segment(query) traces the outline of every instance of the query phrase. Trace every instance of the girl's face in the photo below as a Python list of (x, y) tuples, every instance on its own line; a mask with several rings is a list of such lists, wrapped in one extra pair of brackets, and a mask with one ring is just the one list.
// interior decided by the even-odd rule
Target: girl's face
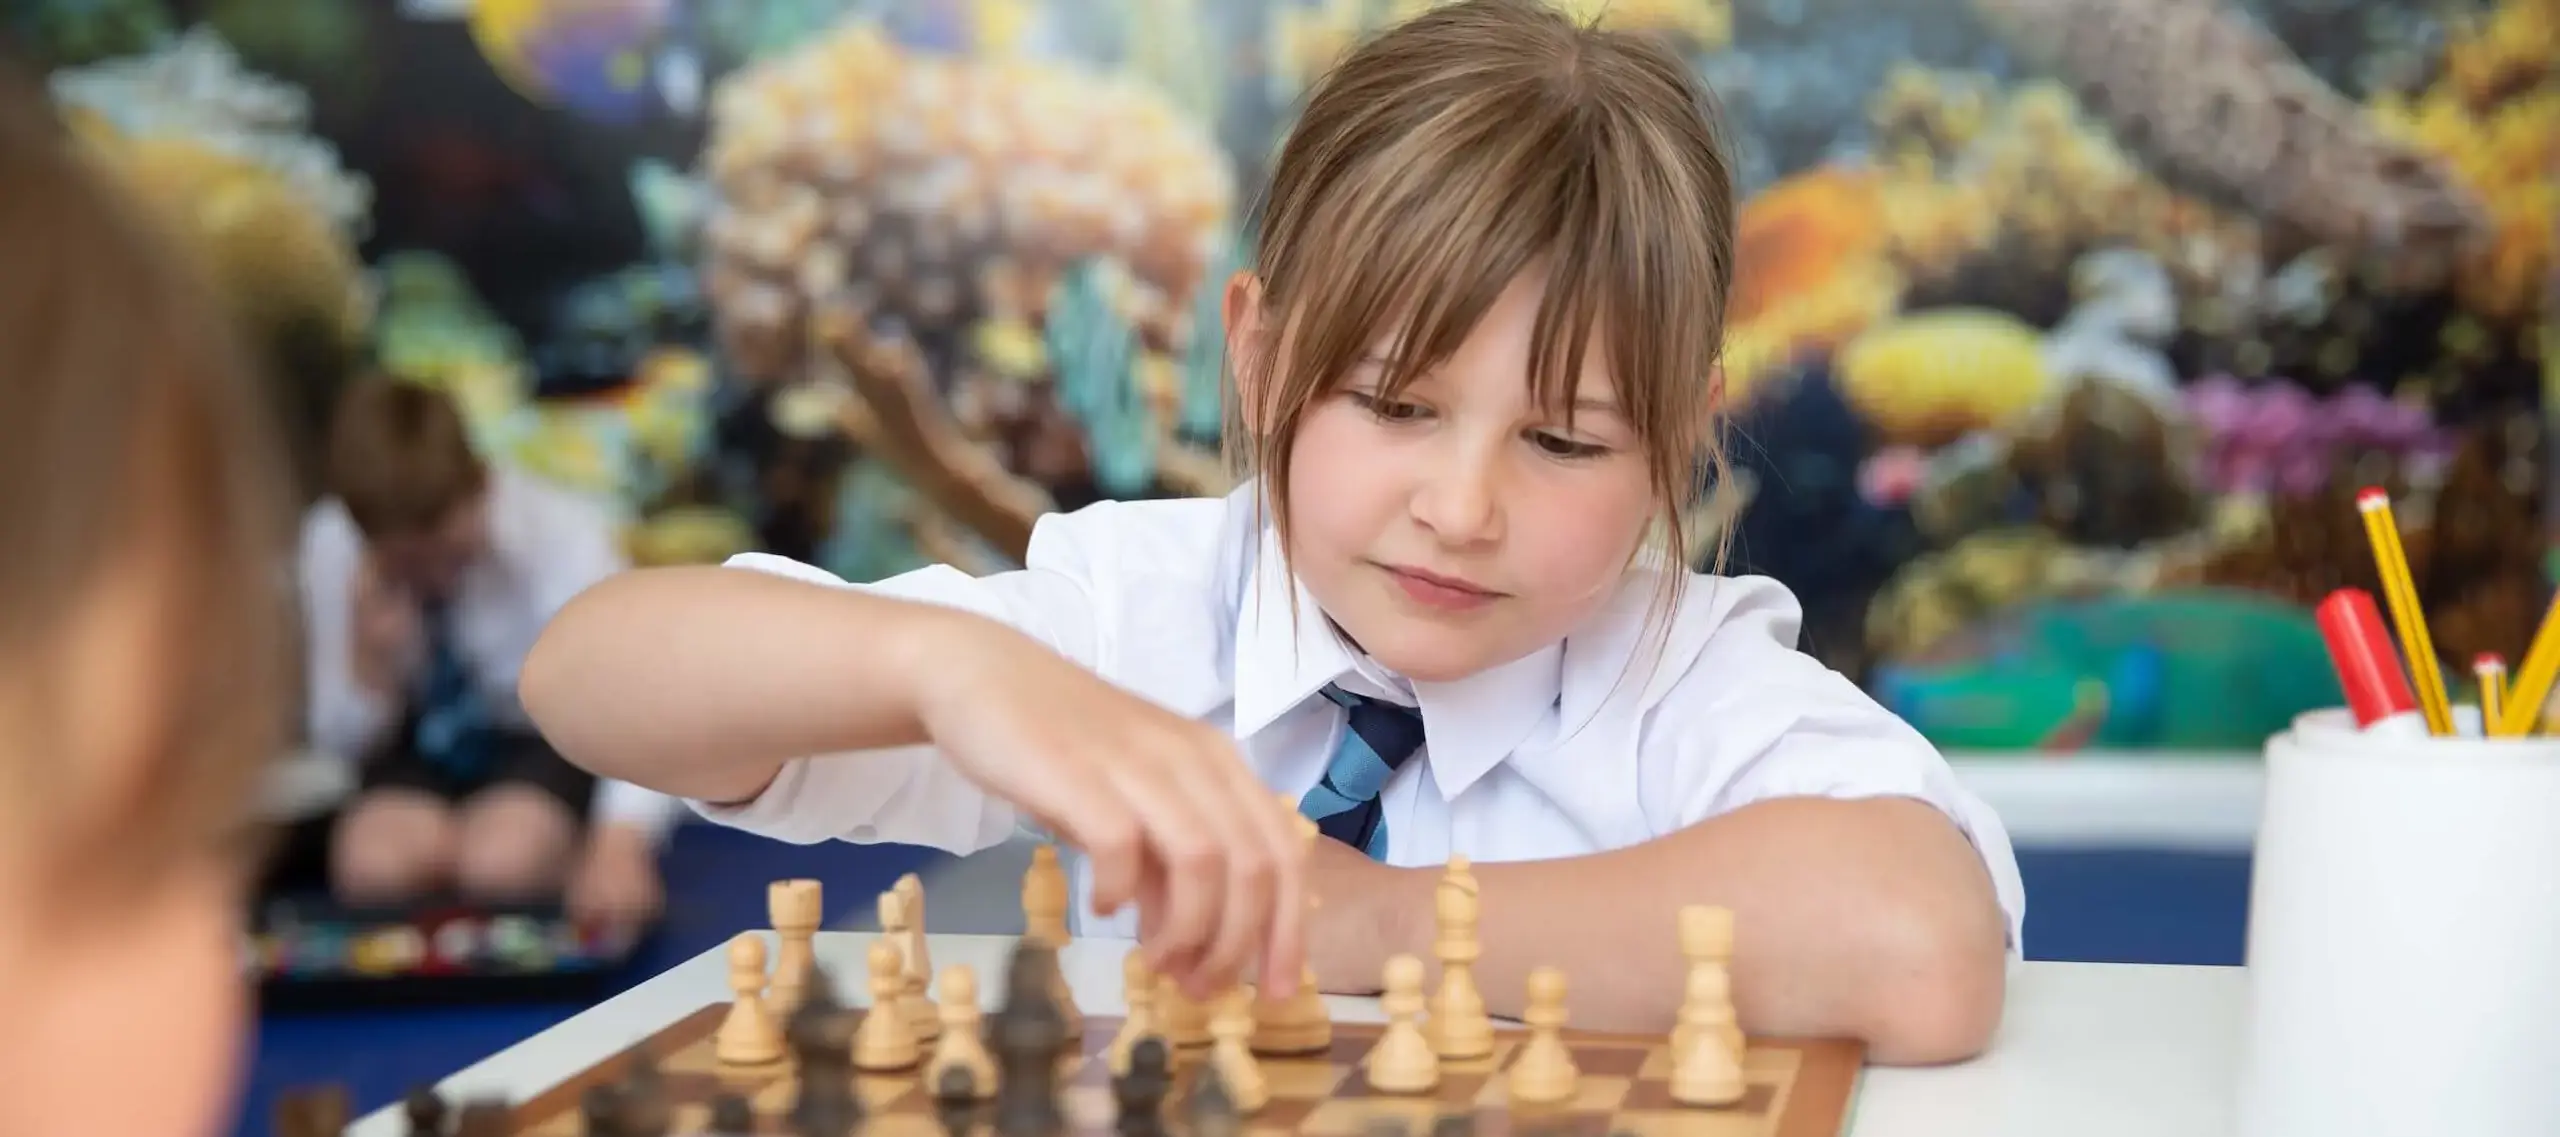
[[(208, 854), (177, 865), (137, 896), (64, 886), (60, 850), (37, 847), (43, 831), (10, 824), (0, 840), (0, 1037), (0, 1134), (86, 1134), (92, 1137), (204, 1137), (229, 1128), (245, 1028), (246, 980), (239, 965), (240, 903), (235, 865)], [(134, 791), (156, 739), (152, 735), (170, 687), (152, 661), (164, 657), (172, 566), (163, 561), (91, 577), (91, 593), (62, 625), (60, 650), (40, 653), (52, 677), (43, 720), (30, 713), (26, 684), (9, 676), (15, 661), (0, 660), (0, 755), (48, 752), (64, 758), (63, 802), (20, 803), (67, 816)]]
[[(1511, 284), (1452, 357), (1389, 401), (1376, 395), (1385, 367), (1366, 364), (1306, 411), (1293, 444), (1287, 494), (1292, 524), (1291, 565), (1325, 612), (1371, 657), (1414, 681), (1450, 681), (1514, 660), (1559, 641), (1613, 595), (1659, 506), (1635, 432), (1618, 409), (1613, 380), (1599, 350), (1587, 351), (1571, 425), (1532, 402), (1528, 379), (1542, 281), (1533, 274)], [(1253, 303), (1230, 304), (1231, 327), (1254, 341)]]

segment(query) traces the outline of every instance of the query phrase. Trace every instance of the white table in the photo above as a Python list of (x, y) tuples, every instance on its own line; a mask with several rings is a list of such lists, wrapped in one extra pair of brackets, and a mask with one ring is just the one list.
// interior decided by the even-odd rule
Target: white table
[[(1875, 1068), (1866, 1071), (1851, 1135), (1866, 1137), (2227, 1137), (2232, 1127), (2232, 1088), (2246, 976), (2240, 969), (2041, 963), (2024, 963), (2014, 972), (2005, 1022), (1991, 1052), (1967, 1064), (1929, 1069)], [(439, 1088), (457, 1100), (477, 1093), (527, 1099), (701, 1007), (727, 999), (725, 943), (445, 1080)], [(1061, 961), (1081, 1007), (1096, 1013), (1117, 1013), (1124, 942), (1095, 940), (1070, 944)], [(934, 964), (969, 963), (981, 976), (1001, 976), (1012, 937), (937, 935), (929, 943)], [(815, 950), (824, 967), (847, 980), (861, 976), (870, 933), (820, 933)], [(397, 1105), (369, 1114), (350, 1130), (350, 1137), (402, 1137)], [(1372, 999), (1330, 998), (1338, 1021), (1379, 1021)], [(991, 1005), (998, 985), (981, 985)]]

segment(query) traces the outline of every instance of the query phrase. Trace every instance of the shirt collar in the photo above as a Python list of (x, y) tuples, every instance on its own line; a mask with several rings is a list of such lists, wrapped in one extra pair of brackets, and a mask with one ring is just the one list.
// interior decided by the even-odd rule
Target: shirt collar
[[(1239, 598), (1234, 666), (1234, 729), (1239, 738), (1250, 737), (1356, 669), (1352, 649), (1333, 629), (1312, 595), (1286, 570), (1274, 529), (1260, 526), (1246, 582)], [(1457, 681), (1412, 683), (1424, 721), (1427, 760), (1434, 780), (1445, 800), (1456, 796), (1504, 761), (1558, 706), (1564, 652), (1561, 645), (1553, 645)]]

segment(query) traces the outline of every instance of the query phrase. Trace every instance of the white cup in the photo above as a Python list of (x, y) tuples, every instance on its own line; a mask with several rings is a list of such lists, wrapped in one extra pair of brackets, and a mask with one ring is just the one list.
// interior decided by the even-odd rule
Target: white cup
[(2337, 709), (2312, 713), (2269, 741), (2247, 937), (2250, 997), (2238, 1101), (2241, 1137), (2549, 1137), (2560, 1134), (2560, 739), (2396, 738), (2359, 734)]

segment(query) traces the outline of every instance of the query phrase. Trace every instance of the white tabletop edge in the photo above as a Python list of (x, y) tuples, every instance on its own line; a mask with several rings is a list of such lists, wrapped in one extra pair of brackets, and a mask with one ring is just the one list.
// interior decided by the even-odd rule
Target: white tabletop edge
[[(2231, 1084), (2246, 988), (2244, 971), (2228, 968), (2028, 962), (2014, 965), (2003, 1028), (1990, 1051), (1972, 1062), (1932, 1069), (1871, 1068), (1864, 1074), (1851, 1137), (2026, 1137), (2065, 1132), (2079, 1137), (2226, 1137), (2231, 1131)], [(436, 1088), (456, 1104), (479, 1094), (523, 1101), (625, 1049), (695, 1009), (729, 997), (724, 943), (439, 1082)], [(1089, 1013), (1119, 1013), (1120, 968), (1127, 942), (1095, 939), (1071, 943), (1061, 960), (1078, 1004)], [(982, 1002), (993, 1005), (1015, 936), (934, 935), (927, 942), (935, 968), (967, 963), (978, 973)], [(816, 956), (857, 1003), (870, 933), (821, 932)], [(346, 1137), (404, 1137), (396, 1102), (363, 1117)], [(1379, 1021), (1374, 999), (1328, 998), (1337, 1021)]]

